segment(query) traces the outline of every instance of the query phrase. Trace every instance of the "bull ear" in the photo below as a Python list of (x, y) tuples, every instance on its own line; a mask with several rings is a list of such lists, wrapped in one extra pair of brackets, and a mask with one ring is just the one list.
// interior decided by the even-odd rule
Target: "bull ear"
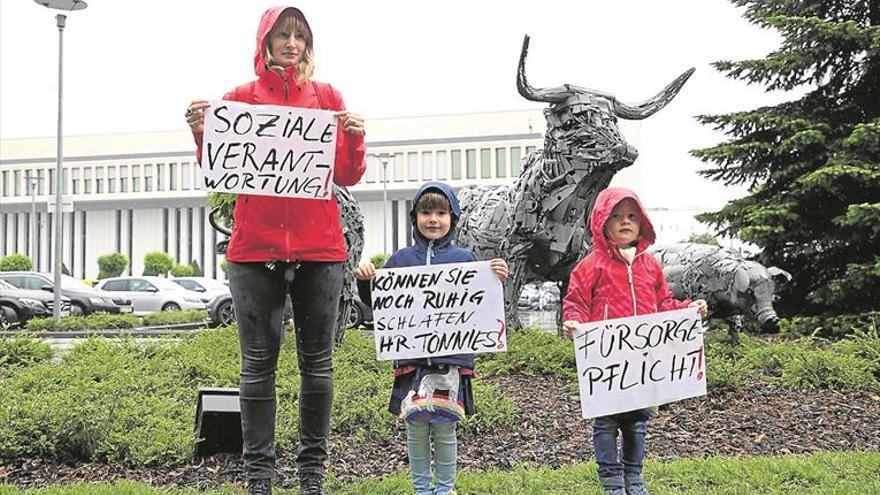
[(749, 278), (747, 270), (744, 268), (740, 267), (735, 270), (734, 275), (734, 289), (738, 292), (744, 292), (748, 289), (749, 285)]
[(784, 270), (774, 266), (772, 266), (767, 268), (769, 274), (774, 278), (781, 276), (785, 278), (786, 282), (790, 282), (792, 278), (792, 275)]

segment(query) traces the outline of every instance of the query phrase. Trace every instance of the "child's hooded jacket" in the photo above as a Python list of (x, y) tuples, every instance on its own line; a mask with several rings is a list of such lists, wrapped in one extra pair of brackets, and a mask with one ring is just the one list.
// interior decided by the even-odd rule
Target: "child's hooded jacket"
[[(676, 301), (668, 286), (659, 263), (646, 249), (656, 240), (655, 231), (642, 205), (634, 192), (624, 188), (607, 188), (598, 195), (591, 215), (590, 224), (594, 244), (590, 253), (577, 264), (571, 275), (568, 290), (563, 301), (563, 321), (573, 320), (581, 323), (667, 311), (687, 307), (690, 301)], [(637, 243), (635, 256), (631, 264), (623, 257), (618, 246), (612, 243), (605, 237), (604, 226), (615, 206), (626, 198), (633, 199), (638, 206), (640, 217), (640, 235)]]

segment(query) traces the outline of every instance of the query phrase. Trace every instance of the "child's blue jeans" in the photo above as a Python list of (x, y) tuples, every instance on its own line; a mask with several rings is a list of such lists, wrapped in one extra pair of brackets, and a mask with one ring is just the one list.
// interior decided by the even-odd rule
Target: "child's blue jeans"
[[(604, 488), (625, 487), (624, 478), (630, 483), (643, 483), (641, 476), (645, 451), (645, 437), (647, 424), (643, 417), (637, 411), (632, 413), (625, 413), (595, 418), (593, 429), (593, 442), (598, 468), (598, 474)], [(618, 430), (622, 436), (620, 456), (617, 448)]]
[[(436, 423), (430, 423), (422, 421), (407, 421), (407, 435), (408, 451), (412, 484), (417, 495), (449, 495), (454, 488), (456, 475), (457, 450), (456, 422)], [(431, 459), (431, 436), (434, 442), (434, 458), (436, 482), (432, 482)]]

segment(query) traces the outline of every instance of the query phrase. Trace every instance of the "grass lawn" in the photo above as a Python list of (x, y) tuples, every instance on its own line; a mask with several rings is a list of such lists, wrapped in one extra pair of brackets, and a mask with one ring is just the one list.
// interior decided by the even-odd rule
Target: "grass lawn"
[[(666, 462), (648, 461), (645, 472), (652, 495), (829, 495), (880, 494), (880, 452), (829, 452), (805, 456), (695, 459), (685, 459)], [(541, 467), (520, 467), (508, 472), (460, 473), (458, 484), (458, 495), (547, 495), (600, 494), (595, 464), (590, 463), (555, 469)], [(242, 486), (227, 486), (218, 491), (201, 492), (191, 489), (160, 489), (137, 483), (81, 484), (25, 490), (19, 490), (8, 485), (0, 485), (0, 495), (237, 495), (243, 492)], [(412, 495), (407, 473), (399, 473), (387, 478), (348, 484), (330, 482), (328, 489), (331, 495)], [(278, 495), (297, 495), (297, 490), (275, 490)]]

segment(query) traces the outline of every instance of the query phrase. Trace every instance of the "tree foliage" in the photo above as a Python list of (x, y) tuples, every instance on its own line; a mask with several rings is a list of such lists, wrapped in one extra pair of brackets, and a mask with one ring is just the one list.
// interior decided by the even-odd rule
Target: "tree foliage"
[(32, 269), (32, 260), (26, 255), (19, 253), (14, 253), (0, 258), (0, 271), (27, 271)]
[(117, 252), (103, 255), (98, 257), (97, 261), (99, 268), (98, 278), (101, 279), (120, 276), (123, 272), (128, 264), (128, 258), (123, 254)]
[(168, 273), (176, 264), (174, 260), (171, 256), (163, 252), (155, 251), (146, 253), (144, 257), (144, 270), (143, 275), (156, 275), (167, 276)]
[(880, 3), (876, 0), (731, 0), (745, 10), (744, 17), (759, 26), (778, 30), (783, 38), (781, 46), (764, 59), (716, 62), (715, 67), (726, 75), (773, 90), (807, 89), (802, 98), (777, 105), (723, 115), (702, 115), (699, 121), (727, 134), (728, 140), (718, 146), (691, 151), (696, 156), (713, 166), (699, 173), (724, 185), (748, 184), (749, 195), (726, 204), (720, 211), (702, 215), (699, 219), (710, 222), (723, 236), (737, 236), (762, 248), (761, 261), (787, 270), (795, 277), (783, 292), (782, 308), (790, 313), (846, 313), (877, 309), (880, 298)]

